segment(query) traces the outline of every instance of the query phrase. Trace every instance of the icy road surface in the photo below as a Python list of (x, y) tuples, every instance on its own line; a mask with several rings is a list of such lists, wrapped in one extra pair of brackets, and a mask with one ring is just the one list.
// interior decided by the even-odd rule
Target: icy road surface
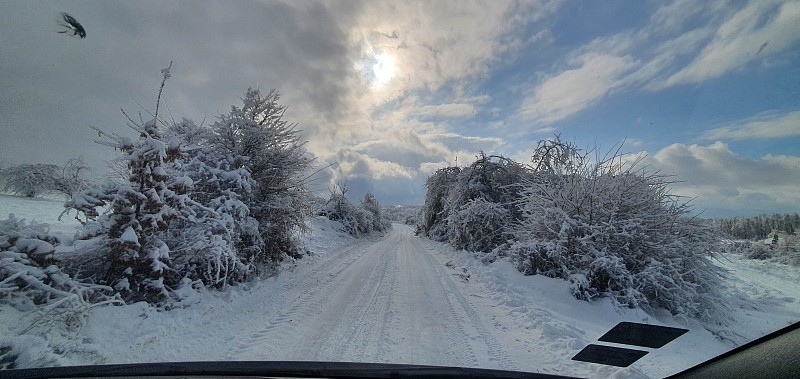
[(252, 322), (240, 331), (240, 340), (227, 356), (232, 359), (263, 360), (292, 360), (386, 362), (400, 362), (466, 366), (516, 368), (484, 322), (453, 281), (462, 279), (452, 274), (443, 262), (438, 261), (406, 225), (395, 225), (394, 231), (387, 237), (369, 246), (358, 246), (343, 259), (318, 266), (287, 287), (287, 298), (293, 299), (276, 312), (270, 312), (270, 303), (250, 310), (254, 314), (270, 314), (261, 322)]

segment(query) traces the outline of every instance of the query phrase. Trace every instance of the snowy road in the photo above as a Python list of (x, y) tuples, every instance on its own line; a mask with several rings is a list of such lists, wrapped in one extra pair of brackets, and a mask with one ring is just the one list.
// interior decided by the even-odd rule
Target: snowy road
[(391, 234), (369, 246), (360, 245), (331, 262), (322, 262), (295, 283), (286, 283), (286, 298), (293, 299), (276, 310), (273, 304), (262, 304), (263, 310), (253, 309), (255, 313), (272, 314), (264, 320), (242, 330), (237, 344), (229, 353), (229, 359), (266, 360), (300, 360), (423, 363), (465, 366), (516, 368), (454, 281), (463, 280), (432, 255), (421, 239), (415, 237), (409, 227), (396, 224)]

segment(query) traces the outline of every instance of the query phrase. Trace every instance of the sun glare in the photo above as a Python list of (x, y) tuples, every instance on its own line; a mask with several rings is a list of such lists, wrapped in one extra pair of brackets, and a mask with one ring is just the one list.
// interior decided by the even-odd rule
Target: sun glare
[(386, 53), (382, 53), (374, 57), (375, 61), (372, 67), (372, 71), (374, 79), (373, 84), (378, 85), (383, 85), (393, 78), (395, 70), (395, 64), (394, 57)]

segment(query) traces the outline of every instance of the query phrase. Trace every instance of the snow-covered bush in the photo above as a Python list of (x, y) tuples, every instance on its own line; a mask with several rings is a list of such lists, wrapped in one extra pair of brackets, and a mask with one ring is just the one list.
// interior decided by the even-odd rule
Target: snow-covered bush
[(0, 371), (9, 369), (37, 368), (58, 366), (59, 362), (59, 356), (49, 344), (46, 339), (39, 336), (29, 335), (21, 335), (13, 337), (5, 336), (0, 336)]
[(345, 231), (353, 236), (358, 237), (370, 234), (374, 232), (383, 232), (391, 228), (391, 223), (387, 220), (383, 218), (380, 205), (376, 198), (371, 193), (367, 193), (364, 199), (360, 205), (353, 204), (348, 199), (346, 194), (348, 190), (345, 184), (338, 184), (330, 190), (330, 195), (329, 199), (318, 211), (317, 215), (324, 216), (333, 221), (339, 221), (342, 225)]
[(348, 200), (346, 194), (347, 190), (345, 185), (335, 185), (330, 191), (330, 197), (326, 204), (318, 211), (318, 215), (324, 216), (333, 221), (339, 221), (342, 225), (345, 232), (357, 237), (361, 235), (365, 225), (360, 225), (359, 220), (359, 211), (357, 207)]
[(592, 163), (578, 148), (557, 139), (539, 143), (534, 156), (534, 177), (523, 182), (522, 219), (513, 230), (516, 240), (504, 251), (514, 259), (519, 269), (526, 274), (538, 274), (571, 280), (573, 293), (577, 298), (590, 299), (599, 296), (609, 296), (622, 305), (647, 309), (664, 308), (674, 313), (700, 317), (718, 317), (719, 303), (720, 270), (709, 260), (718, 249), (718, 239), (712, 229), (689, 217), (689, 206), (678, 197), (670, 195), (668, 178), (637, 168), (638, 159), (627, 163), (619, 155)]
[(509, 221), (509, 211), (499, 204), (487, 201), (482, 198), (477, 198), (462, 206), (460, 210), (450, 214), (448, 218), (448, 242), (456, 248), (479, 252), (489, 252), (496, 247), (506, 241), (504, 229)]
[(520, 183), (528, 174), (525, 167), (509, 159), (499, 156), (487, 156), (481, 153), (475, 162), (464, 168), (451, 167), (439, 170), (430, 177), (426, 184), (428, 190), (417, 231), (435, 240), (448, 242), (458, 248), (488, 252), (504, 242), (509, 238), (510, 225), (521, 217), (518, 201), (520, 197)]
[(800, 266), (800, 244), (798, 244), (797, 236), (793, 235), (786, 235), (774, 244), (767, 244), (762, 241), (728, 241), (723, 247), (724, 252), (738, 254), (747, 259), (764, 260), (771, 260), (780, 263), (796, 266)]
[(60, 263), (55, 256), (55, 248), (60, 242), (57, 237), (49, 236), (47, 224), (28, 223), (13, 216), (5, 220), (0, 220), (0, 303), (8, 304), (22, 311), (37, 311), (50, 314), (50, 321), (58, 319), (57, 315), (65, 319), (81, 321), (80, 317), (85, 316), (85, 311), (95, 304), (120, 303), (114, 296), (114, 291), (109, 287), (73, 279), (59, 267)]
[(407, 225), (415, 226), (421, 210), (421, 206), (396, 205), (382, 207), (382, 213), (384, 217), (391, 222), (403, 223)]

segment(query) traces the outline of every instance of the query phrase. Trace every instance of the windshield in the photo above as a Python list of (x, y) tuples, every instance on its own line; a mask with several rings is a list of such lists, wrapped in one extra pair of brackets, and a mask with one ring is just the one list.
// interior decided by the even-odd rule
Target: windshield
[[(796, 1), (491, 1), (8, 1), (0, 3), (0, 238), (0, 369), (176, 361), (309, 361), (399, 363), (484, 368), (578, 376), (663, 377), (683, 370), (800, 320), (800, 190), (800, 3)], [(662, 347), (600, 339), (620, 322), (671, 327)], [(572, 358), (611, 347), (630, 349), (634, 361), (613, 366)]]

